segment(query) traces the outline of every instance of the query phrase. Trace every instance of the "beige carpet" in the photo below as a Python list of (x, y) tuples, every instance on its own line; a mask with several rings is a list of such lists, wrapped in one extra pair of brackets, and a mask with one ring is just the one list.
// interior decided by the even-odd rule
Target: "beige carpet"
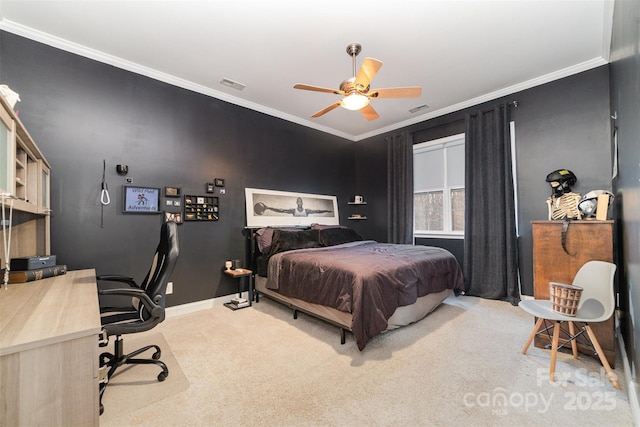
[[(162, 333), (149, 332), (145, 334), (124, 336), (124, 352), (130, 352), (150, 344), (160, 345), (161, 351), (161, 360), (166, 364), (169, 370), (169, 374), (163, 382), (158, 382), (157, 377), (162, 370), (155, 365), (125, 365), (119, 368), (109, 382), (102, 400), (105, 410), (99, 421), (103, 425), (117, 425), (126, 424), (129, 415), (137, 410), (175, 395), (187, 389), (189, 384)], [(153, 354), (153, 350), (149, 350), (138, 357), (147, 358)], [(112, 345), (108, 351), (113, 351)]]
[[(378, 336), (361, 353), (350, 334), (345, 345), (340, 345), (339, 329), (302, 314), (294, 321), (291, 311), (265, 298), (250, 308), (232, 311), (222, 306), (168, 319), (156, 328), (164, 334), (190, 385), (186, 390), (132, 412), (118, 407), (118, 418), (100, 418), (101, 426), (458, 426), (527, 426), (532, 425), (633, 426), (626, 390), (617, 391), (610, 385), (597, 360), (586, 356), (577, 361), (567, 354), (560, 354), (557, 367), (561, 382), (548, 382), (549, 351), (532, 347), (526, 356), (520, 351), (533, 326), (533, 319), (521, 310), (506, 303), (470, 297), (452, 297), (421, 322)], [(620, 359), (615, 370), (624, 389), (625, 380)], [(138, 393), (146, 393), (149, 385), (140, 385)]]

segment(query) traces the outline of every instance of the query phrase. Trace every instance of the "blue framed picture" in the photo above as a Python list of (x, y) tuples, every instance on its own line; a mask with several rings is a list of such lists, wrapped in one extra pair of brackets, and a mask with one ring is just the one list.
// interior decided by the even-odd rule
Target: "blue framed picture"
[(123, 213), (145, 213), (156, 214), (160, 213), (160, 188), (133, 186), (123, 186)]

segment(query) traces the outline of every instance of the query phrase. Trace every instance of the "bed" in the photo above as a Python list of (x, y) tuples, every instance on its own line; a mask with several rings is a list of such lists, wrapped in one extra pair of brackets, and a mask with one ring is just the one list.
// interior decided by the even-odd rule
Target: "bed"
[(362, 239), (353, 229), (340, 226), (323, 226), (314, 224), (307, 228), (283, 228), (265, 227), (250, 230), (250, 264), (255, 274), (256, 302), (262, 294), (291, 308), (296, 318), (298, 312), (307, 313), (339, 327), (343, 345), (346, 331), (352, 333), (359, 349), (363, 350), (371, 339), (383, 332), (413, 323), (423, 318), (437, 307), (450, 295), (462, 293), (464, 289), (462, 272), (454, 256), (445, 249), (425, 246), (391, 244)]

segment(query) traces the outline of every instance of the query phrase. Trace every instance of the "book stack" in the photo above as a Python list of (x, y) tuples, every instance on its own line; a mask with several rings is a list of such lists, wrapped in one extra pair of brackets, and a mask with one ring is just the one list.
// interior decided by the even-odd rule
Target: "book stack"
[(230, 303), (232, 306), (232, 308), (236, 308), (236, 309), (245, 307), (249, 306), (249, 301), (245, 298), (239, 297), (235, 297), (231, 299)]
[[(23, 283), (55, 276), (66, 274), (67, 270), (67, 265), (54, 265), (46, 267), (27, 270), (16, 271), (10, 270), (9, 273), (8, 283)], [(4, 268), (1, 273), (4, 275)]]

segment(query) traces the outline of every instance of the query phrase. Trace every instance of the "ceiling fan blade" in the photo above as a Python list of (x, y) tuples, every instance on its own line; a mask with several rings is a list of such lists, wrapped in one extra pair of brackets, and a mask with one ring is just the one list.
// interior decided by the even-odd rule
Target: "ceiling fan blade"
[(377, 112), (375, 110), (371, 105), (371, 104), (366, 105), (366, 106), (359, 110), (368, 121), (376, 120), (379, 116)]
[(355, 84), (356, 88), (361, 87), (362, 90), (366, 90), (382, 65), (382, 62), (376, 59), (372, 58), (365, 58), (356, 77), (354, 84)]
[(336, 94), (340, 95), (344, 95), (344, 92), (339, 90), (332, 89), (315, 86), (303, 84), (297, 84), (293, 86), (295, 89), (299, 89), (312, 91), (328, 93)]
[(422, 92), (422, 87), (397, 87), (395, 88), (391, 88), (377, 89), (370, 91), (367, 95), (371, 98), (416, 98), (420, 96)]
[(310, 117), (315, 118), (316, 118), (321, 116), (334, 109), (340, 106), (340, 102), (337, 102), (317, 112)]

